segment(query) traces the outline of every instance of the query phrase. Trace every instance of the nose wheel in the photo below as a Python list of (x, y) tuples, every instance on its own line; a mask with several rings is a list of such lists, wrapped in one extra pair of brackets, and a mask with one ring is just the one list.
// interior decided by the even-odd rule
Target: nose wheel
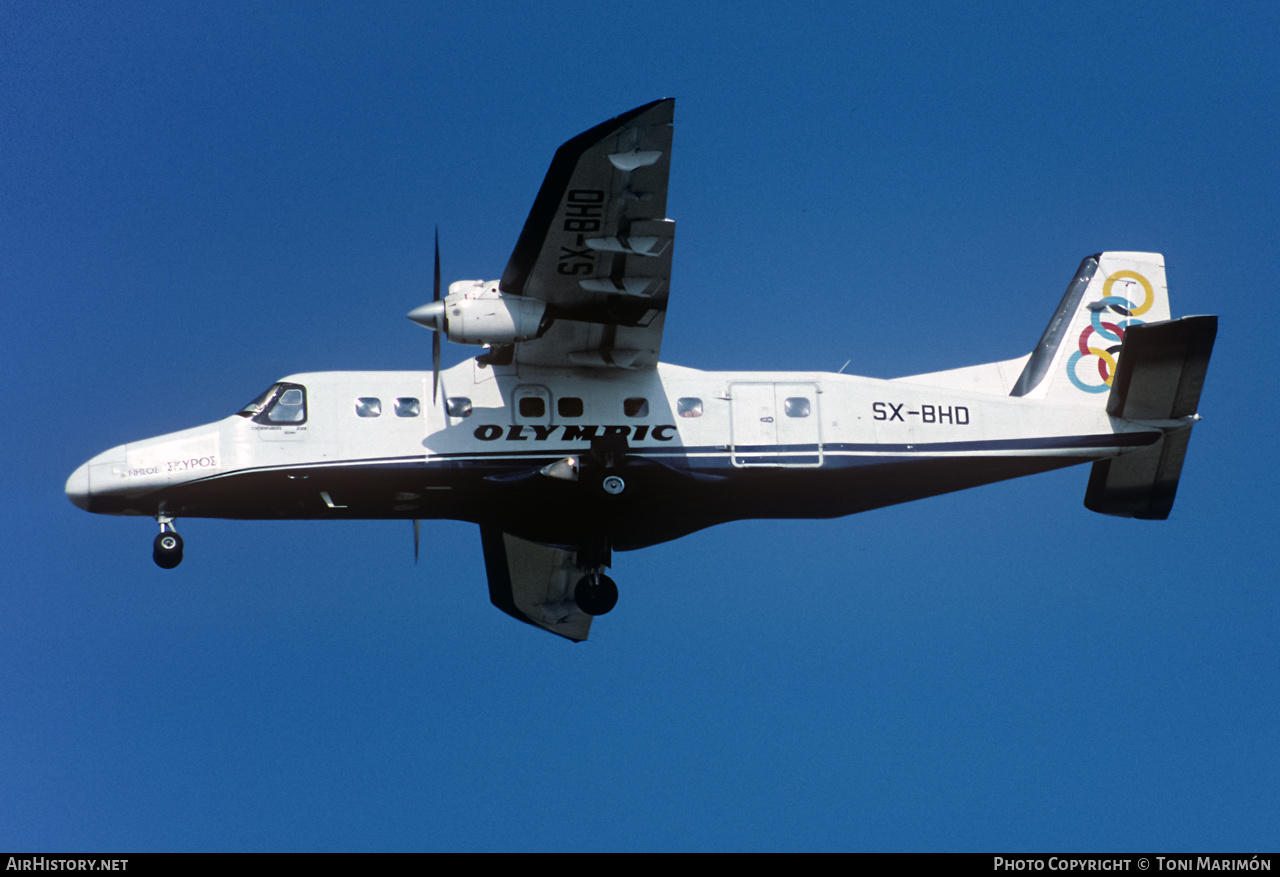
[(161, 516), (157, 518), (162, 531), (156, 537), (153, 543), (153, 559), (156, 565), (164, 569), (172, 569), (179, 565), (183, 558), (183, 539), (173, 528), (172, 519)]
[(584, 576), (578, 583), (574, 592), (574, 601), (584, 613), (593, 616), (604, 615), (614, 608), (618, 599), (618, 588), (612, 579), (602, 573), (596, 572)]

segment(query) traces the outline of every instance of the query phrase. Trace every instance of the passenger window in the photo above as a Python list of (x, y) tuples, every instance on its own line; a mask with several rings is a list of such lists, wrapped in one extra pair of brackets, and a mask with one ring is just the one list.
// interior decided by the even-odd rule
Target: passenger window
[(545, 403), (542, 398), (534, 396), (526, 396), (519, 399), (519, 414), (523, 417), (534, 418), (543, 417), (545, 414)]
[(584, 410), (583, 399), (575, 397), (560, 397), (557, 402), (557, 409), (560, 416), (567, 418), (577, 418), (583, 416)]
[(372, 397), (361, 397), (356, 400), (356, 412), (359, 417), (369, 418), (381, 416), (381, 404), (380, 399)]
[(417, 398), (407, 397), (400, 397), (395, 400), (394, 407), (394, 412), (397, 417), (417, 417), (420, 413), (420, 402)]
[(647, 415), (649, 408), (647, 399), (643, 398), (628, 398), (624, 400), (624, 412), (627, 417), (642, 417)]
[(784, 411), (787, 417), (797, 418), (801, 418), (810, 416), (810, 399), (802, 397), (787, 397), (784, 403)]
[(703, 413), (703, 403), (700, 398), (692, 397), (684, 397), (677, 400), (677, 413), (679, 417), (692, 418), (701, 417)]
[(451, 397), (447, 399), (446, 406), (447, 413), (450, 417), (461, 418), (469, 417), (473, 412), (472, 401), (466, 397)]

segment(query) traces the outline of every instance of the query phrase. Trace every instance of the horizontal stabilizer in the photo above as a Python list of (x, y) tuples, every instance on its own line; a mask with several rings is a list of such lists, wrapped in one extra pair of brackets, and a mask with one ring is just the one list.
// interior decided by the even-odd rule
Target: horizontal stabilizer
[(1175, 320), (1130, 326), (1125, 333), (1107, 405), (1109, 415), (1128, 420), (1164, 420), (1182, 418), (1196, 413), (1217, 329), (1217, 316), (1191, 316)]
[(1193, 316), (1175, 320), (1129, 326), (1125, 332), (1106, 409), (1112, 417), (1148, 422), (1184, 420), (1183, 424), (1166, 427), (1160, 442), (1143, 450), (1094, 463), (1084, 504), (1093, 511), (1114, 516), (1162, 520), (1168, 517), (1173, 505), (1217, 329), (1217, 316)]
[(1141, 451), (1094, 463), (1092, 469), (1084, 502), (1085, 507), (1098, 513), (1121, 517), (1154, 520), (1166, 520), (1172, 509), (1191, 432), (1189, 426), (1165, 434), (1160, 442)]

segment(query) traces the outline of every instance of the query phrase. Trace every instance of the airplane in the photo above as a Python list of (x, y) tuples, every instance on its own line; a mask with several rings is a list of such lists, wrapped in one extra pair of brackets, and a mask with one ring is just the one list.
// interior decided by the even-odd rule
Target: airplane
[[(150, 516), (159, 524), (152, 559), (168, 570), (182, 561), (184, 544), (173, 523), (182, 516), (245, 519), (412, 519), (416, 559), (423, 519), (455, 519), (479, 524), (491, 603), (517, 619), (577, 642), (587, 639), (592, 620), (616, 606), (618, 587), (607, 574), (614, 553), (662, 543), (720, 523), (752, 518), (831, 518), (1082, 463), (1093, 464), (1083, 504), (1097, 513), (1144, 519), (1166, 519), (1172, 508), (1217, 329), (1217, 316), (1170, 317), (1163, 255), (1107, 251), (1083, 259), (1037, 345), (1017, 359), (885, 380), (836, 373), (710, 372), (658, 362), (671, 276), (675, 223), (665, 216), (675, 102), (666, 98), (635, 108), (570, 139), (558, 149), (500, 280), (453, 282), (442, 297), (437, 232), (433, 300), (407, 315), (433, 332), (431, 371), (357, 371), (296, 374), (280, 379), (237, 412), (213, 423), (111, 448), (78, 467), (65, 484), (70, 502), (91, 513)], [(483, 347), (480, 355), (442, 371), (441, 340)]]

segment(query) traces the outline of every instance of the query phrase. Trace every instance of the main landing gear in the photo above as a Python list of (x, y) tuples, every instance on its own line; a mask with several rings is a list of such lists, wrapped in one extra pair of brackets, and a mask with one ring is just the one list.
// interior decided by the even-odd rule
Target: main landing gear
[[(573, 594), (574, 601), (580, 610), (590, 616), (604, 615), (614, 608), (618, 599), (618, 585), (602, 571), (611, 565), (611, 544), (607, 534), (597, 533), (594, 538), (585, 538), (576, 552), (576, 567), (587, 572), (576, 584)], [(625, 436), (607, 436), (591, 439), (591, 471), (603, 473), (597, 484), (606, 496), (615, 498), (624, 496), (629, 486), (619, 472), (627, 456), (628, 446)], [(570, 481), (578, 481), (581, 458), (570, 457), (547, 466), (541, 470), (543, 475)]]
[(612, 552), (608, 535), (598, 534), (593, 538), (586, 538), (577, 550), (575, 559), (577, 568), (586, 573), (577, 583), (573, 593), (574, 600), (580, 610), (590, 616), (604, 615), (614, 608), (618, 599), (618, 589), (614, 581), (602, 571), (611, 566)]
[(153, 561), (160, 567), (164, 569), (171, 569), (177, 567), (183, 559), (183, 540), (173, 527), (173, 519), (160, 514), (156, 519), (162, 529), (153, 542)]
[(600, 572), (593, 572), (583, 577), (578, 583), (574, 592), (574, 599), (579, 608), (585, 613), (592, 616), (604, 615), (614, 608), (618, 599), (618, 588), (612, 579)]

